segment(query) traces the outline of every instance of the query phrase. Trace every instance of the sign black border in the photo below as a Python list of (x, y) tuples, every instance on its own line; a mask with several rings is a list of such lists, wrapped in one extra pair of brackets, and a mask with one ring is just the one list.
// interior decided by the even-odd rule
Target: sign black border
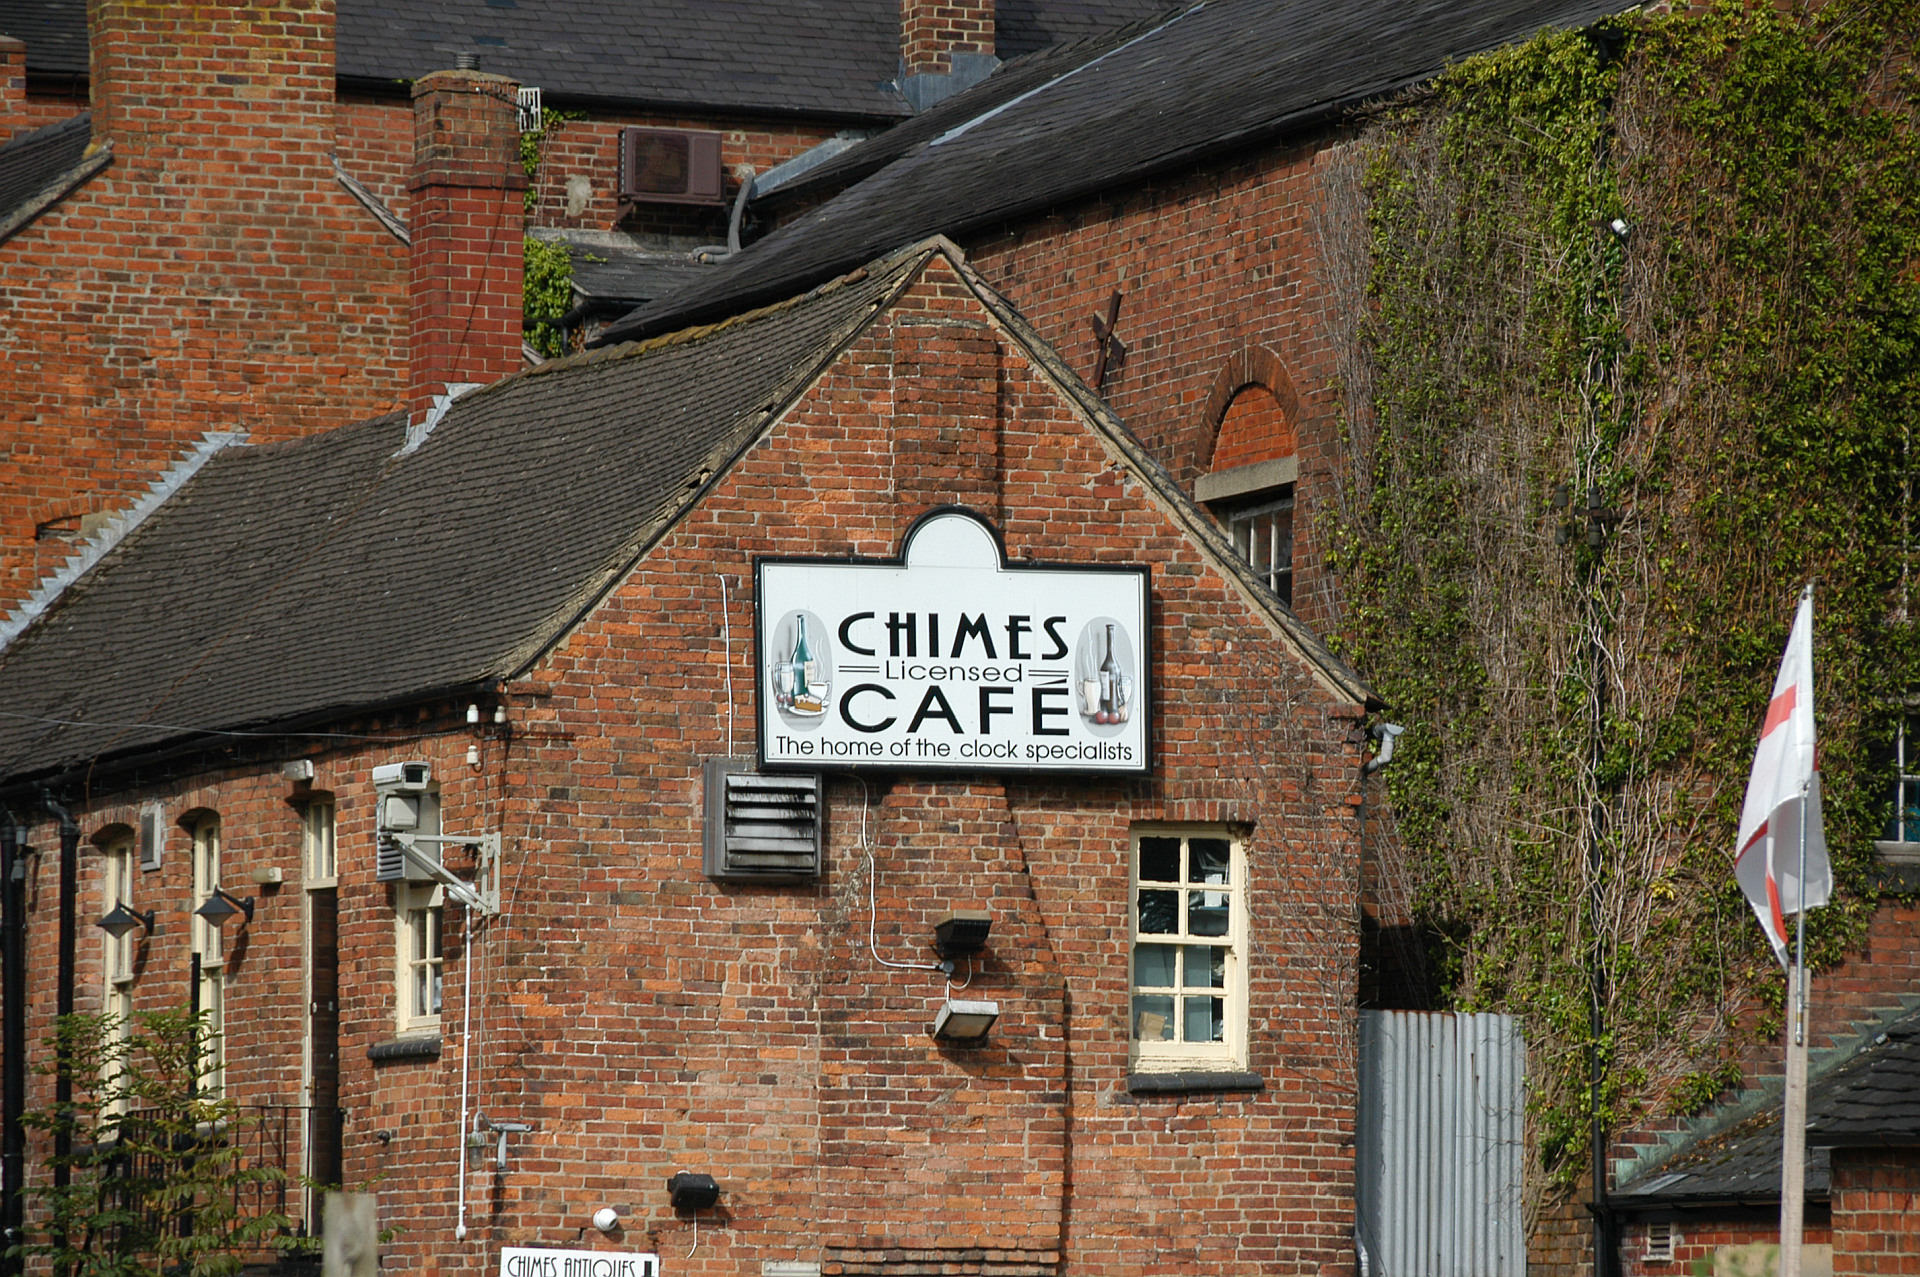
[[(1078, 777), (1132, 778), (1150, 776), (1154, 770), (1156, 713), (1159, 689), (1155, 677), (1154, 627), (1155, 623), (1151, 565), (1085, 565), (1010, 561), (1000, 531), (987, 517), (964, 505), (946, 504), (924, 511), (901, 535), (899, 553), (892, 557), (755, 555), (752, 560), (755, 579), (753, 660), (756, 762), (764, 771), (822, 773), (840, 772), (925, 773), (947, 775), (1017, 775), (1033, 777)], [(1071, 572), (1079, 574), (1135, 575), (1141, 579), (1143, 614), (1141, 666), (1148, 681), (1147, 711), (1143, 727), (1143, 758), (1138, 768), (1026, 767), (982, 767), (977, 761), (962, 765), (838, 759), (819, 765), (768, 761), (765, 745), (767, 722), (764, 701), (764, 569), (767, 564), (904, 567), (911, 543), (924, 525), (935, 518), (959, 515), (977, 522), (993, 539), (1001, 572)]]

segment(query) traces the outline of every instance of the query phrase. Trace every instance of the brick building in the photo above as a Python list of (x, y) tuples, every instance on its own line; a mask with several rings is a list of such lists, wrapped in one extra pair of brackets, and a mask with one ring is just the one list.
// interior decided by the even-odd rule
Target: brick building
[[(609, 344), (782, 296), (899, 237), (941, 232), (964, 243), (976, 268), (1091, 380), (1180, 485), (1223, 524), (1304, 619), (1338, 633), (1342, 600), (1315, 540), (1348, 460), (1342, 453), (1333, 335), (1364, 302), (1364, 281), (1333, 279), (1321, 254), (1322, 212), (1348, 165), (1356, 105), (1416, 83), (1455, 57), (1517, 41), (1545, 27), (1580, 27), (1621, 6), (1493, 4), (1441, 11), (1389, 6), (1222, 5), (1193, 8), (1084, 46), (1058, 48), (1009, 65), (985, 83), (830, 161), (766, 200), (762, 215), (779, 228), (686, 289), (640, 309), (599, 338)], [(1620, 1252), (1628, 1264), (1644, 1253), (1646, 1223), (1692, 1219), (1693, 1240), (1648, 1273), (1680, 1272), (1724, 1246), (1753, 1244), (1777, 1232), (1778, 1107), (1774, 1111), (1774, 1178), (1723, 1197), (1676, 1202), (1645, 1198), (1647, 1186), (1763, 1108), (1777, 1052), (1767, 1046), (1742, 1061), (1755, 1089), (1678, 1130), (1617, 1132)], [(1865, 942), (1847, 961), (1812, 978), (1817, 1037), (1829, 1074), (1872, 1045), (1920, 989), (1910, 960), (1915, 914), (1897, 897), (1914, 889), (1911, 873), (1892, 876)], [(1883, 1224), (1920, 1182), (1898, 1103), (1872, 1157), (1814, 1129), (1836, 1148), (1830, 1205), (1837, 1221), (1880, 1210)], [(1361, 996), (1373, 1005), (1418, 1007), (1428, 979), (1380, 942), (1401, 901), (1368, 891)], [(1591, 1272), (1590, 1189), (1535, 1227), (1530, 1243), (1536, 1272)], [(1836, 1271), (1874, 1271), (1886, 1253), (1920, 1250), (1913, 1235), (1852, 1238), (1814, 1233), (1834, 1247)], [(1820, 1147), (1811, 1219), (1826, 1219), (1828, 1153)]]
[[(503, 205), (497, 245), (519, 254), (523, 225), (579, 239), (596, 291), (640, 300), (682, 277), (690, 248), (727, 244), (731, 207), (742, 184), (797, 157), (883, 129), (1007, 57), (1153, 10), (1150, 0), (1087, 8), (1068, 3), (1015, 6), (996, 26), (993, 5), (938, 9), (964, 18), (944, 25), (892, 0), (817, 6), (770, 0), (719, 10), (658, 4), (510, 3), (401, 4), (324, 0), (200, 5), (0, 2), (0, 382), (7, 384), (0, 438), (10, 458), (0, 530), (0, 606), (10, 611), (128, 514), (201, 461), (215, 431), (269, 441), (403, 407), (410, 379), (408, 227), (418, 221), (414, 86), (428, 74), (466, 65), (494, 77), (489, 93), (537, 90), (547, 114), (528, 218)], [(625, 158), (638, 139), (696, 163), (678, 187), (634, 191)], [(501, 370), (485, 359), (447, 381), (485, 381)]]
[[(226, 1027), (216, 1084), (244, 1104), (292, 1107), (311, 1136), (288, 1159), (377, 1188), (391, 1263), (449, 1271), (491, 1271), (504, 1247), (655, 1253), (676, 1272), (1350, 1272), (1358, 777), (1368, 696), (1048, 345), (943, 241), (935, 240), (728, 323), (549, 364), (461, 397), (423, 438), (399, 415), (216, 456), (6, 650), (0, 788), (29, 845), (21, 894), (35, 1037), (57, 1003), (59, 914), (79, 921), (71, 973), (75, 1007), (179, 1005), (193, 980)], [(823, 850), (756, 882), (725, 820), (729, 769), (814, 793)], [(461, 889), (409, 869), (384, 872), (377, 822), (495, 844), (445, 846), (446, 873), (499, 896), (466, 910)], [(998, 1010), (985, 1040), (941, 1041), (928, 1032), (948, 1004)], [(936, 925), (991, 919), (984, 948), (936, 969)], [(405, 821), (382, 805), (375, 768), (421, 762)], [(718, 1204), (676, 1211), (664, 1186), (676, 1171), (713, 1176)], [(122, 942), (87, 924), (122, 903), (155, 919)], [(193, 914), (217, 886), (254, 907), (214, 929)], [(332, 1093), (346, 1114), (337, 1154), (310, 1116)], [(61, 827), (42, 794), (70, 813), (71, 896), (60, 894)], [(1018, 750), (1014, 766), (973, 761), (991, 746)]]

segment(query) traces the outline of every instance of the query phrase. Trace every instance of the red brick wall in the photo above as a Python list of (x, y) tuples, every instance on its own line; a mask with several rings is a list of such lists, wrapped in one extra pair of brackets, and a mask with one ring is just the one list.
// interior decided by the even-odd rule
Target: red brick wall
[(1911, 1271), (1920, 1265), (1920, 1149), (1909, 1148), (1835, 1149), (1833, 1153), (1833, 1236), (1835, 1277), (1865, 1277)]
[[(482, 1274), (509, 1244), (660, 1250), (680, 1273), (736, 1274), (769, 1259), (821, 1258), (831, 1271), (904, 1273), (937, 1261), (953, 1272), (1349, 1274), (1351, 1267), (1356, 711), (1332, 699), (996, 330), (939, 262), (899, 305), (863, 336), (512, 696), (507, 728), (461, 726), (459, 709), (338, 725), (354, 739), (298, 742), (338, 801), (347, 1177), (380, 1192), (389, 1266)], [(1147, 564), (1153, 569), (1157, 769), (1148, 779), (869, 776), (830, 778), (827, 875), (810, 887), (720, 887), (700, 875), (701, 760), (752, 751), (753, 555), (893, 555), (916, 515), (956, 497), (996, 520), (1014, 559)], [(1248, 829), (1250, 1060), (1264, 1091), (1139, 1097), (1127, 1092), (1129, 829), (1140, 821), (1233, 822)], [(372, 876), (370, 767), (412, 756), (433, 760), (446, 829), (505, 833), (507, 913), (482, 927), (470, 966), (458, 957), (459, 914), (449, 908), (445, 1048), (440, 1060), (370, 1064), (366, 1048), (393, 1034), (393, 907)], [(299, 1007), (298, 828), (278, 755), (151, 786), (170, 814), (205, 805), (226, 822), (230, 885), (264, 862), (284, 866), (288, 882), (263, 898), (229, 992), (231, 1089), (246, 1096), (294, 1094)], [(892, 971), (871, 958), (924, 959), (934, 917), (963, 904), (992, 909), (994, 935), (968, 990), (1001, 1002), (1002, 1019), (983, 1049), (943, 1050), (925, 1036), (943, 987), (939, 973)], [(454, 1242), (462, 996), (474, 978), (473, 1095), (488, 1117), (535, 1125), (512, 1141), (511, 1168), (469, 1176), (469, 1241)], [(175, 833), (163, 874), (141, 878), (136, 906), (164, 908), (138, 988), (149, 1002), (184, 998), (185, 836)], [(35, 866), (35, 1038), (46, 1028), (54, 864)], [(713, 1173), (725, 1191), (699, 1228), (668, 1210), (662, 1180), (680, 1169)], [(95, 795), (79, 806), (85, 831), (136, 818), (134, 796)], [(586, 1226), (602, 1204), (627, 1213), (611, 1241)]]
[[(1731, 1221), (1707, 1218), (1682, 1220), (1674, 1225), (1677, 1234), (1671, 1262), (1655, 1262), (1646, 1260), (1646, 1226), (1640, 1223), (1625, 1226), (1620, 1249), (1622, 1277), (1692, 1277), (1704, 1263), (1706, 1272), (1713, 1273), (1716, 1255), (1722, 1248), (1777, 1244), (1779, 1236), (1778, 1217), (1771, 1220)], [(1860, 1270), (1844, 1269), (1841, 1264), (1841, 1247), (1838, 1243), (1840, 1219), (1836, 1213), (1833, 1226), (1810, 1219), (1806, 1224), (1803, 1247), (1833, 1247), (1833, 1275), (1856, 1271), (1880, 1273), (1899, 1271), (1885, 1268)]]
[(1218, 471), (1291, 455), (1297, 447), (1290, 418), (1272, 391), (1257, 385), (1242, 389), (1229, 404), (1220, 422), (1211, 468)]
[(111, 165), (0, 248), (0, 437), (12, 461), (5, 512), (0, 514), (0, 608), (22, 599), (41, 570), (63, 560), (76, 544), (62, 529), (89, 512), (124, 508), (208, 430), (240, 429), (266, 441), (374, 415), (405, 402), (405, 250), (337, 185), (329, 160), (334, 116), (330, 2), (192, 6), (115, 0), (95, 6), (95, 136), (114, 143)]
[[(1320, 567), (1318, 519), (1334, 476), (1337, 418), (1324, 295), (1316, 278), (1312, 217), (1330, 150), (1318, 144), (1215, 163), (1204, 171), (1155, 179), (967, 244), (973, 261), (1081, 372), (1090, 378), (1095, 354), (1088, 317), (1105, 316), (1112, 291), (1125, 293), (1116, 331), (1129, 349), (1124, 367), (1108, 373), (1104, 394), (1133, 432), (1186, 484), (1211, 467), (1218, 417), (1208, 412), (1210, 393), (1221, 371), (1252, 347), (1265, 347), (1282, 363), (1297, 395), (1298, 482), (1295, 524), (1295, 609), (1313, 623), (1331, 621), (1330, 587)], [(1264, 445), (1249, 439), (1240, 446), (1256, 451)]]

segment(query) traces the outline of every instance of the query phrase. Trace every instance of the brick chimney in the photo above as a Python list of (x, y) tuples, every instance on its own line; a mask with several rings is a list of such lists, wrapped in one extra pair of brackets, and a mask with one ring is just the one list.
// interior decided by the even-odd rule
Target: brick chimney
[(985, 78), (999, 64), (995, 54), (995, 0), (900, 0), (901, 90), (915, 110), (922, 110)]
[(201, 183), (270, 189), (273, 177), (325, 164), (332, 142), (335, 101), (334, 0), (241, 0), (225, 3), (180, 3), (176, 0), (88, 0), (93, 137), (113, 139), (116, 165), (168, 167), (174, 161)]
[(448, 385), (491, 382), (522, 367), (522, 292), (525, 173), (519, 161), (515, 82), (507, 77), (464, 69), (436, 72), (417, 80), (413, 89), (415, 152), (410, 185), (410, 416), (416, 424)]

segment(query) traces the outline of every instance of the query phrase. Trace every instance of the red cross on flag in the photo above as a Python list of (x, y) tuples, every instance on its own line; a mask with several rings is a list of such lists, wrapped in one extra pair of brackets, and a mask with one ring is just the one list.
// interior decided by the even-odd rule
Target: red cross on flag
[(1765, 716), (1744, 803), (1736, 843), (1736, 877), (1782, 964), (1788, 963), (1787, 916), (1829, 903), (1832, 876), (1824, 839), (1818, 774), (1815, 768), (1812, 642), (1812, 585), (1804, 589)]

